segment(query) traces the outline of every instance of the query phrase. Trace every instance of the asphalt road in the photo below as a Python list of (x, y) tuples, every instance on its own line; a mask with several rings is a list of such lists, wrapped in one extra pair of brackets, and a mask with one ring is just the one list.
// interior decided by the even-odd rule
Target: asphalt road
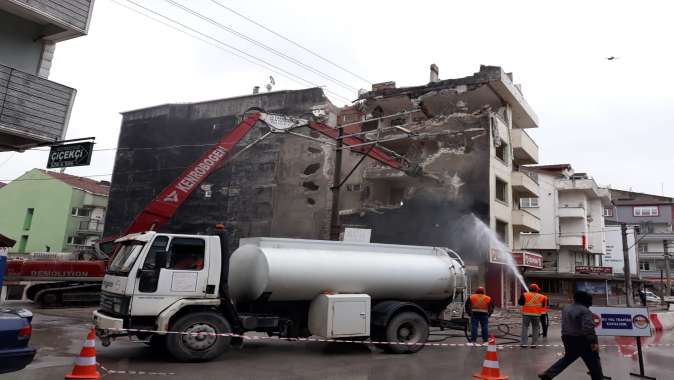
[[(309, 343), (274, 341), (247, 342), (242, 349), (230, 351), (213, 362), (190, 364), (172, 362), (169, 357), (154, 352), (144, 344), (118, 340), (109, 347), (103, 347), (97, 342), (97, 358), (102, 367), (99, 372), (107, 379), (163, 378), (196, 380), (201, 379), (337, 379), (356, 380), (389, 379), (468, 379), (481, 368), (485, 351), (483, 347), (456, 346), (452, 347), (428, 347), (414, 355), (388, 355), (366, 344), (328, 343)], [(0, 379), (59, 379), (69, 372), (85, 338), (92, 309), (35, 310), (32, 344), (38, 351), (35, 361), (24, 370), (11, 374), (0, 375)], [(559, 347), (522, 348), (515, 346), (499, 350), (498, 357), (502, 373), (513, 379), (538, 379), (536, 374), (544, 370), (562, 355), (563, 349)], [(613, 346), (602, 349), (601, 356), (605, 374), (615, 379), (638, 379), (629, 376), (629, 372), (637, 370), (638, 364), (633, 347), (615, 347), (619, 343), (633, 344), (634, 340), (604, 337), (600, 343)], [(665, 380), (674, 378), (674, 345), (644, 348), (646, 374)], [(580, 359), (557, 379), (590, 379), (583, 364)], [(674, 332), (647, 338), (646, 343), (674, 344)], [(561, 344), (558, 325), (553, 325), (548, 339), (539, 343), (557, 345)], [(464, 337), (446, 338), (445, 343), (465, 343)], [(500, 320), (517, 332), (516, 320)], [(138, 371), (161, 373), (153, 375), (128, 373)]]

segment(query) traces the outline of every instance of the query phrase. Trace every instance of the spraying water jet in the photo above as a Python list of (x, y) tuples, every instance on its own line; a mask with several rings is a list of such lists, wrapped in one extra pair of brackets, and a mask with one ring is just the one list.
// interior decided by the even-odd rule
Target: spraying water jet
[(499, 257), (503, 260), (504, 264), (510, 268), (512, 272), (527, 292), (529, 291), (522, 275), (519, 271), (512, 255), (510, 248), (503, 243), (498, 237), (496, 233), (492, 230), (481, 220), (473, 214), (471, 212), (471, 216), (473, 220), (473, 230), (476, 238), (479, 243), (488, 243), (487, 250), (496, 250)]

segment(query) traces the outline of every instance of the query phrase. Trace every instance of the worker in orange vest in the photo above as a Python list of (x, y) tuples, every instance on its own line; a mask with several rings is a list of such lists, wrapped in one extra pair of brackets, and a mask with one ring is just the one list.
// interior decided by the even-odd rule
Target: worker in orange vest
[(532, 344), (530, 347), (535, 348), (538, 341), (540, 325), (540, 316), (545, 308), (547, 308), (547, 297), (539, 293), (540, 288), (537, 284), (533, 283), (529, 285), (529, 291), (522, 293), (517, 303), (521, 306), (522, 320), (521, 340), (520, 345), (525, 348), (528, 344), (529, 325), (532, 325)]
[(478, 322), (481, 326), (481, 335), (484, 343), (488, 342), (488, 320), (494, 310), (494, 305), (491, 297), (485, 295), (485, 289), (482, 287), (478, 287), (475, 291), (475, 293), (470, 295), (465, 304), (466, 313), (471, 317), (471, 342), (475, 342), (477, 338), (478, 326)]

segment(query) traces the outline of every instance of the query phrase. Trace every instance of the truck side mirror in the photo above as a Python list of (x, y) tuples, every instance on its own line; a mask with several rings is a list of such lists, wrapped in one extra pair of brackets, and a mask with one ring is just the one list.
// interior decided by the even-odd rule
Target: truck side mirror
[(167, 262), (167, 252), (162, 250), (163, 251), (156, 251), (155, 255), (155, 269), (158, 271), (163, 268), (166, 268)]

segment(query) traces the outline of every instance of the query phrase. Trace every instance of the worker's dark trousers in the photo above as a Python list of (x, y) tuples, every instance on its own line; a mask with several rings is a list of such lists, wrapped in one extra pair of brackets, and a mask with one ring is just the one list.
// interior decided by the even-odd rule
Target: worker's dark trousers
[(478, 322), (481, 326), (481, 333), (483, 342), (488, 342), (488, 321), (489, 317), (488, 314), (479, 312), (473, 312), (471, 316), (471, 341), (474, 342), (476, 341), (478, 332)]
[(542, 331), (542, 335), (543, 337), (547, 337), (549, 322), (549, 318), (547, 313), (545, 314), (541, 314), (540, 316), (540, 320)]
[(565, 349), (565, 355), (543, 373), (547, 375), (551, 378), (553, 378), (559, 374), (580, 357), (589, 369), (592, 380), (603, 380), (603, 375), (598, 352), (592, 352), (590, 344), (585, 337), (563, 335), (562, 339)]

